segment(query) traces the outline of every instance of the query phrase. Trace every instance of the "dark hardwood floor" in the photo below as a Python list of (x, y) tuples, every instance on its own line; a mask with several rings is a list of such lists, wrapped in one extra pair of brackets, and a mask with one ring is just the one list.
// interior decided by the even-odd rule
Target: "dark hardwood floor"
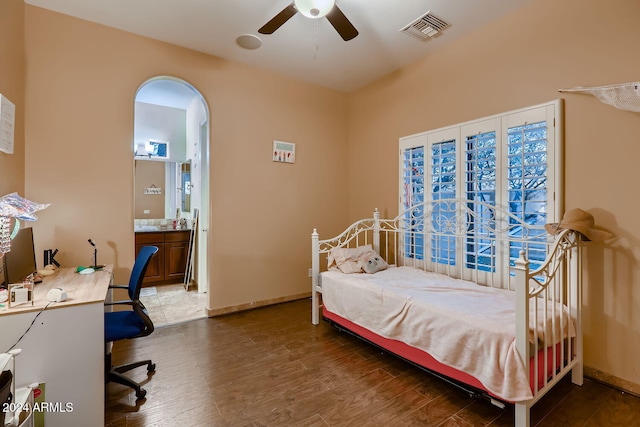
[[(511, 407), (502, 410), (480, 399), (474, 399), (459, 389), (326, 324), (314, 326), (310, 324), (310, 300), (301, 300), (210, 319), (202, 319), (158, 329), (150, 336), (116, 344), (113, 352), (114, 364), (152, 357), (157, 366), (156, 371), (147, 381), (146, 370), (139, 367), (131, 376), (146, 383), (147, 397), (136, 405), (134, 392), (117, 384), (107, 384), (105, 426), (326, 426), (513, 426), (513, 411)], [(586, 378), (582, 388), (564, 380), (533, 407), (532, 426), (640, 426), (640, 399)]]

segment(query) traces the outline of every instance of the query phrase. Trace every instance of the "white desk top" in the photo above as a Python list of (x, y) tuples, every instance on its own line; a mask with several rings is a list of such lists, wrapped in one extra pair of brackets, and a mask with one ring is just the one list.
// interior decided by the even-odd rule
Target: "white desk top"
[(0, 316), (5, 316), (15, 314), (41, 310), (49, 303), (47, 296), (48, 291), (53, 288), (61, 288), (67, 293), (67, 297), (66, 301), (60, 302), (53, 302), (47, 308), (47, 310), (83, 304), (100, 303), (104, 303), (107, 294), (108, 288), (112, 281), (112, 265), (108, 265), (104, 269), (95, 271), (94, 273), (84, 275), (77, 273), (75, 268), (62, 268), (57, 270), (53, 275), (45, 277), (41, 283), (34, 285), (34, 292), (33, 305), (28, 303), (12, 307), (0, 312)]

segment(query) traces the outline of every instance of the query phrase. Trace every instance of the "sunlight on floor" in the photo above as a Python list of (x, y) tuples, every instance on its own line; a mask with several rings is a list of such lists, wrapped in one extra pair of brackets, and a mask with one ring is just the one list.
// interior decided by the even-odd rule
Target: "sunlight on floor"
[(141, 290), (140, 299), (147, 309), (155, 327), (160, 327), (200, 318), (206, 317), (205, 305), (206, 306), (207, 293), (198, 293), (196, 286), (191, 286), (187, 292), (182, 283), (178, 284), (161, 285), (153, 287), (146, 287)]

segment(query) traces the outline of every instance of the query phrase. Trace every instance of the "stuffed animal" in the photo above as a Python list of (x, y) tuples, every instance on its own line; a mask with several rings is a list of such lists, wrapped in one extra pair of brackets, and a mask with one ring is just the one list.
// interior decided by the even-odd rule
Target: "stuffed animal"
[(360, 266), (365, 273), (371, 274), (387, 269), (388, 265), (384, 259), (374, 251), (369, 251), (362, 254), (359, 258), (358, 262)]

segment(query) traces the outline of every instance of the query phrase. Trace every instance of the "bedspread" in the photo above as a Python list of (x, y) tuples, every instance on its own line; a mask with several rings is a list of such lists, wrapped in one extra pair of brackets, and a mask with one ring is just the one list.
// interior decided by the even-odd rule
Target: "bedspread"
[[(506, 400), (516, 402), (533, 398), (528, 375), (516, 349), (515, 334), (515, 292), (488, 287), (409, 267), (393, 267), (375, 274), (346, 274), (334, 271), (323, 272), (321, 276), (323, 303), (326, 309), (383, 337), (400, 341), (427, 352), (438, 361), (474, 376), (492, 393)], [(556, 328), (555, 341), (575, 336), (574, 326), (565, 308), (544, 310), (544, 304), (540, 303), (538, 309), (538, 325), (530, 327), (530, 337), (542, 338)]]

